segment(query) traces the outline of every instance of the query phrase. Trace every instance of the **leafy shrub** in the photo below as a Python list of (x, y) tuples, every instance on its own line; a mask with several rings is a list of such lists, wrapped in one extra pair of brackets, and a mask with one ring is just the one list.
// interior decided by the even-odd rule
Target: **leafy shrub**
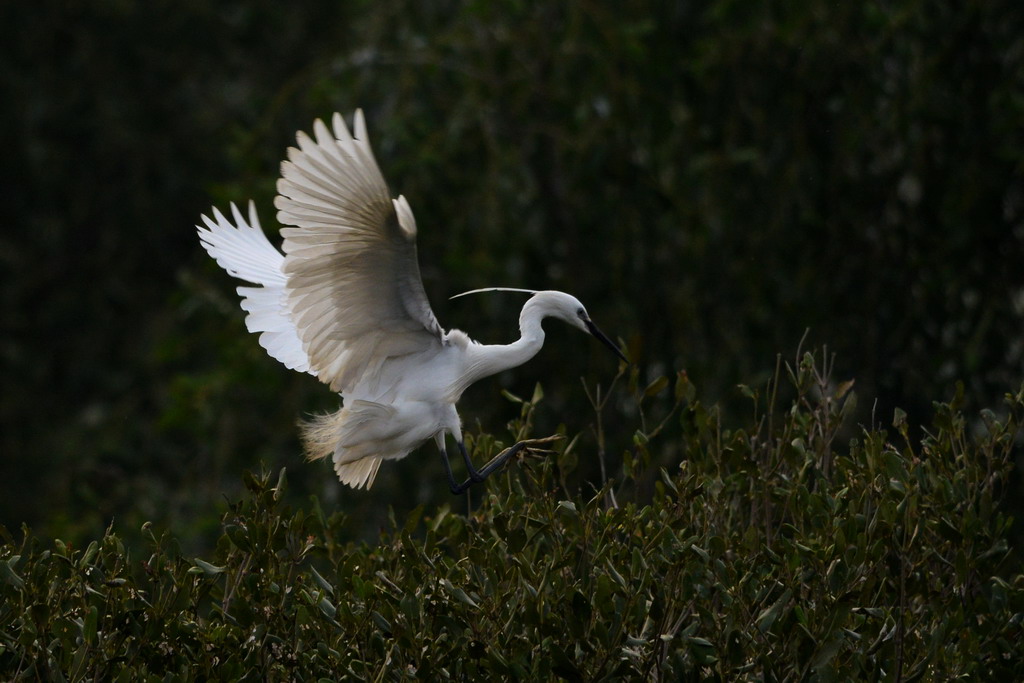
[[(935, 407), (934, 421), (916, 438), (899, 410), (889, 430), (874, 425), (854, 431), (844, 420), (855, 399), (851, 382), (837, 384), (809, 353), (759, 390), (741, 386), (755, 410), (744, 429), (727, 428), (716, 409), (701, 404), (685, 373), (674, 381), (674, 407), (651, 425), (644, 406), (669, 385), (665, 379), (637, 391), (640, 427), (623, 459), (622, 472), (598, 490), (575, 491), (570, 482), (578, 456), (576, 440), (562, 440), (550, 456), (528, 457), (487, 481), (477, 508), (461, 515), (448, 506), (416, 510), (381, 533), (377, 544), (339, 542), (350, 520), (341, 512), (326, 514), (315, 498), (305, 509), (291, 510), (280, 500), (286, 476), (246, 475), (247, 496), (225, 512), (218, 546), (208, 560), (184, 556), (171, 535), (144, 528), (151, 545), (145, 557), (127, 551), (114, 530), (82, 550), (25, 533), (19, 543), (4, 529), (0, 557), (0, 673), (6, 679), (83, 680), (478, 679), (544, 679), (879, 680), (1021, 679), (1024, 674), (1024, 575), (1008, 570), (1010, 520), (999, 507), (1024, 412), (1024, 390), (1009, 396), (1001, 414), (985, 410), (974, 422), (961, 412), (962, 395)], [(666, 467), (658, 466), (659, 442), (677, 438), (686, 457)], [(524, 405), (519, 428), (527, 431), (539, 393)], [(489, 449), (495, 441), (483, 435), (475, 445)], [(608, 398), (593, 394), (598, 410)]]

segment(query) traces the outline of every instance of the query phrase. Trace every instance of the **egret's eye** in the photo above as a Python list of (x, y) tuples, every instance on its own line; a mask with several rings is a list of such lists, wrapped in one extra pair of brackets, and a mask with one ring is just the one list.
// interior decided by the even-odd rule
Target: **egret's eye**
[(581, 319), (585, 320), (587, 316), (585, 311), (583, 308), (579, 308), (576, 312), (578, 317)]

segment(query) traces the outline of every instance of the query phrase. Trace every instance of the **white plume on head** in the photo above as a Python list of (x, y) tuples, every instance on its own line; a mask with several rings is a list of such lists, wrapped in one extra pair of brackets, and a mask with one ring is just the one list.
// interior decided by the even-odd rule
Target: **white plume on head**
[(502, 287), (488, 287), (490, 288), (485, 288), (470, 290), (451, 296), (449, 300), (472, 294), (479, 293), (500, 291), (503, 292), (513, 292), (535, 294), (540, 290), (534, 290), (518, 288)]

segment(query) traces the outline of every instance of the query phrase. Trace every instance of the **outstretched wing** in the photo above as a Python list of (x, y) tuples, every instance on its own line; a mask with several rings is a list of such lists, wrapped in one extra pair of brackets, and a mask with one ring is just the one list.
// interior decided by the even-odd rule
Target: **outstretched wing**
[(242, 298), (242, 308), (247, 312), (246, 325), (249, 332), (260, 333), (259, 343), (273, 357), (291, 369), (314, 374), (290, 316), (286, 295), (286, 278), (283, 271), (284, 257), (268, 240), (260, 226), (254, 206), (250, 201), (248, 223), (233, 202), (230, 207), (234, 224), (217, 209), (213, 209), (213, 218), (201, 215), (206, 228), (197, 226), (201, 244), (211, 257), (232, 276), (262, 286), (256, 287), (238, 287), (237, 292)]
[(313, 371), (336, 392), (350, 392), (365, 378), (372, 377), (388, 359), (440, 346), (444, 334), (431, 309), (422, 285), (417, 259), (415, 219), (404, 196), (392, 201), (370, 146), (362, 113), (356, 112), (354, 138), (338, 113), (332, 118), (333, 134), (320, 119), (314, 125), (315, 140), (300, 132), (297, 136), (299, 148), (290, 148), (278, 184), (278, 220), (287, 227), (282, 229), (287, 300), (298, 335)]

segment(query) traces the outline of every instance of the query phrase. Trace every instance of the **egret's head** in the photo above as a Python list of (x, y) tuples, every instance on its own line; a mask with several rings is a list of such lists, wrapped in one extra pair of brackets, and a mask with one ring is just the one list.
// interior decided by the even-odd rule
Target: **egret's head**
[(583, 304), (576, 298), (566, 293), (554, 290), (540, 291), (516, 288), (490, 287), (463, 292), (450, 298), (456, 298), (469, 294), (499, 291), (528, 293), (533, 295), (522, 310), (520, 321), (522, 326), (524, 320), (530, 319), (537, 320), (547, 317), (558, 318), (579, 329), (592, 335), (606, 345), (624, 362), (629, 362), (621, 350), (605, 335), (601, 332), (591, 320)]
[(538, 291), (532, 298), (531, 303), (540, 307), (545, 316), (558, 318), (579, 329), (594, 336), (612, 350), (622, 361), (629, 362), (621, 350), (593, 323), (584, 306), (579, 300), (572, 296), (563, 292), (552, 290)]

